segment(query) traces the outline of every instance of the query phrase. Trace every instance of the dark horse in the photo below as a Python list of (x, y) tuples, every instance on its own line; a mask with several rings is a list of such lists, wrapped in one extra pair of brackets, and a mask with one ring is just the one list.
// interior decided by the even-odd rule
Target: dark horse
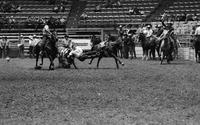
[(43, 62), (44, 54), (49, 58), (50, 61), (49, 70), (54, 70), (54, 62), (53, 62), (54, 60), (57, 56), (58, 51), (57, 50), (56, 43), (58, 39), (57, 38), (56, 33), (52, 33), (50, 37), (48, 38), (47, 39), (46, 44), (44, 48), (44, 52), (45, 53), (41, 55), (41, 62), (40, 66), (38, 66), (38, 62), (41, 50), (42, 41), (39, 42), (34, 48), (35, 53), (36, 57), (36, 64), (35, 69), (41, 69), (41, 67), (43, 64)]
[(199, 62), (200, 58), (200, 36), (195, 36), (197, 37), (193, 39), (193, 46), (195, 50), (196, 63), (197, 62)]
[(161, 42), (160, 50), (161, 58), (161, 62), (160, 63), (162, 64), (164, 59), (167, 59), (167, 63), (171, 63), (170, 62), (172, 59), (173, 45), (173, 44), (170, 37), (170, 33), (167, 33), (163, 40)]
[(94, 47), (96, 52), (94, 55), (93, 57), (92, 55), (91, 61), (88, 63), (91, 64), (94, 59), (97, 58), (98, 58), (97, 67), (98, 68), (99, 68), (99, 64), (101, 59), (104, 57), (111, 57), (115, 59), (116, 64), (117, 68), (119, 68), (118, 61), (123, 67), (124, 63), (120, 61), (120, 60), (117, 56), (118, 47), (117, 49), (118, 45), (119, 46), (118, 44), (120, 43), (113, 43), (111, 44), (110, 42), (110, 45), (105, 45), (107, 46), (102, 47), (98, 45), (97, 45)]
[[(142, 47), (143, 53), (143, 61), (144, 59), (148, 60), (150, 55), (150, 51), (151, 52), (155, 51), (157, 45), (156, 40), (158, 39), (154, 36), (153, 36), (148, 39), (146, 37), (144, 33), (139, 33), (139, 36), (138, 37), (139, 41), (137, 42), (140, 42)], [(154, 54), (153, 56), (155, 56)]]

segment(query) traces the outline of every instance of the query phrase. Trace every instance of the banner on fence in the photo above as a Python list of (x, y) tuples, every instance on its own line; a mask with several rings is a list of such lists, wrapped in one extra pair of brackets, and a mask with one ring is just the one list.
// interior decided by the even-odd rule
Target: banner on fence
[(84, 50), (91, 50), (91, 40), (89, 39), (72, 39), (72, 42), (75, 42), (77, 45), (78, 46), (82, 48)]

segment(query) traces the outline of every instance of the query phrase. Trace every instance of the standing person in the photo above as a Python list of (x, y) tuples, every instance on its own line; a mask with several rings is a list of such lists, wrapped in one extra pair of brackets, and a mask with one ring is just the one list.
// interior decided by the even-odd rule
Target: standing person
[(145, 29), (143, 32), (146, 36), (147, 40), (150, 40), (151, 35), (152, 37), (153, 31), (151, 27), (151, 25), (147, 25), (146, 31)]
[(0, 56), (2, 59), (2, 49), (3, 51), (2, 44), (2, 40), (0, 40)]
[(135, 59), (136, 58), (135, 45), (136, 36), (135, 36), (131, 34), (129, 34), (128, 37), (128, 42), (127, 40), (128, 44), (127, 42), (128, 48), (128, 50), (130, 54), (130, 59), (133, 59), (133, 54)]
[(19, 45), (18, 43), (19, 51), (19, 56), (20, 58), (24, 58), (24, 44), (25, 42), (24, 37), (25, 36), (21, 35), (19, 37)]
[(69, 36), (66, 34), (64, 37), (63, 44), (64, 42), (65, 47), (70, 48), (72, 47), (72, 42), (70, 38), (69, 40)]
[(129, 55), (128, 54), (128, 48), (129, 50), (128, 44), (129, 38), (128, 40), (128, 35), (126, 34), (124, 34), (123, 39), (123, 57), (126, 59), (128, 59)]
[(5, 36), (2, 36), (1, 46), (2, 50), (2, 58), (5, 58), (6, 56), (6, 45)]
[(4, 38), (5, 49), (4, 47), (5, 57), (7, 57), (9, 56), (9, 42), (6, 36)]

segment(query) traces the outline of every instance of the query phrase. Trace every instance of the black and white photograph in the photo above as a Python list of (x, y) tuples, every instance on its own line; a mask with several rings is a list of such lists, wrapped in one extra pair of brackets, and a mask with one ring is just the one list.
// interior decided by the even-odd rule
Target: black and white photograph
[(0, 0), (0, 125), (200, 125), (200, 0)]

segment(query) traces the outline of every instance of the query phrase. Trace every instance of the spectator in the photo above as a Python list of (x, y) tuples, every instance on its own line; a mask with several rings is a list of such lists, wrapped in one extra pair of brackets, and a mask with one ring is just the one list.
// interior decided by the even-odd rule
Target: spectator
[(96, 12), (100, 12), (101, 10), (101, 5), (100, 4), (96, 6), (94, 11)]
[(88, 17), (87, 13), (85, 12), (84, 11), (80, 17), (82, 20), (86, 20)]
[(128, 47), (128, 50), (130, 54), (130, 59), (133, 59), (133, 55), (135, 59), (136, 57), (137, 59), (135, 49), (135, 45), (136, 35), (128, 34), (128, 38), (127, 41), (128, 39), (127, 43)]
[(26, 26), (29, 27), (32, 25), (32, 20), (31, 16), (28, 16), (25, 22), (26, 22)]
[(6, 57), (6, 41), (4, 40), (5, 38), (5, 36), (2, 36), (2, 40), (0, 42), (0, 47), (1, 53), (1, 57), (4, 58)]
[(14, 12), (21, 12), (21, 6), (18, 5), (16, 8), (16, 11)]
[(53, 12), (58, 13), (59, 11), (59, 7), (56, 5), (55, 7), (54, 5)]
[(129, 8), (129, 11), (128, 11), (130, 15), (133, 15), (134, 13), (134, 9), (133, 8)]
[(25, 36), (21, 35), (19, 37), (19, 42), (18, 46), (19, 50), (19, 56), (20, 58), (24, 58), (24, 44), (25, 42), (24, 37)]
[(2, 57), (5, 58), (9, 56), (9, 42), (6, 36), (3, 36), (2, 41), (2, 49), (3, 47)]
[(63, 25), (66, 23), (66, 19), (62, 16), (60, 19), (60, 24)]
[(193, 17), (192, 17), (194, 21), (198, 21), (198, 18), (197, 13), (194, 13)]
[(141, 14), (138, 8), (136, 7), (134, 7), (133, 11), (135, 15), (140, 15)]
[(120, 0), (117, 0), (116, 2), (116, 6), (119, 7), (121, 7), (122, 6)]
[(59, 7), (59, 11), (61, 12), (65, 12), (65, 8), (63, 4), (61, 3)]
[(128, 40), (129, 42), (128, 35), (126, 34), (124, 34), (122, 38), (123, 42), (122, 51), (123, 49), (123, 57), (127, 59), (128, 59), (128, 55), (129, 57), (128, 52)]
[(9, 29), (15, 28), (15, 25), (16, 21), (14, 17), (12, 16), (11, 15), (8, 19)]

